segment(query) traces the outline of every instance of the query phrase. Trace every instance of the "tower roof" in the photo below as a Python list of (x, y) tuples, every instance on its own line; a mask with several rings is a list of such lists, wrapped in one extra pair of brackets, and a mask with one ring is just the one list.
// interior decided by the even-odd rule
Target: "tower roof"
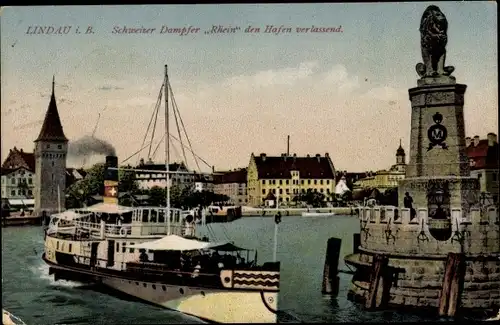
[(400, 144), (397, 150), (396, 155), (397, 156), (404, 156), (405, 154), (405, 152), (403, 148), (402, 149), (401, 138), (400, 140)]
[(50, 101), (40, 133), (35, 142), (42, 141), (49, 141), (64, 142), (68, 141), (64, 133), (57, 108), (54, 90), (55, 82), (53, 77), (52, 88), (52, 92)]

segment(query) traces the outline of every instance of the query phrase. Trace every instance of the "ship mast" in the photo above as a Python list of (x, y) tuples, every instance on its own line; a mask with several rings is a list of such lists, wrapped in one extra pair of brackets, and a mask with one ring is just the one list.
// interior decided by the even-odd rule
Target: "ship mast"
[(166, 160), (165, 158), (166, 176), (166, 207), (167, 229), (167, 235), (170, 235), (170, 222), (171, 218), (170, 213), (170, 175), (169, 171), (170, 153), (170, 144), (169, 121), (169, 117), (168, 94), (168, 89), (169, 91), (168, 82), (169, 82), (168, 77), (168, 67), (169, 66), (165, 65), (165, 79), (164, 83), (165, 99), (165, 154)]

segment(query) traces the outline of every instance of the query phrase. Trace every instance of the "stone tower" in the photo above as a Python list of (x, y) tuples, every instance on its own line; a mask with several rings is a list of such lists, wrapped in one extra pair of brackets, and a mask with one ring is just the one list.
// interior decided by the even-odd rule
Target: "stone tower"
[(65, 136), (57, 108), (54, 90), (55, 82), (53, 78), (52, 87), (52, 92), (50, 101), (40, 133), (35, 142), (35, 171), (36, 175), (35, 184), (35, 215), (41, 215), (45, 214), (49, 215), (58, 211), (60, 205), (61, 209), (64, 210), (65, 202), (66, 178), (66, 166), (67, 146), (68, 140)]

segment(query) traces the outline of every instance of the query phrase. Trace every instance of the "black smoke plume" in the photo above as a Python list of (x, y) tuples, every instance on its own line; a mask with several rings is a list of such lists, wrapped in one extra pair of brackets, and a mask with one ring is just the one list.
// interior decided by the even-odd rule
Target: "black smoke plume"
[(68, 148), (68, 156), (72, 158), (79, 158), (87, 156), (101, 155), (108, 156), (116, 156), (116, 151), (114, 147), (109, 143), (101, 139), (88, 135), (69, 143)]

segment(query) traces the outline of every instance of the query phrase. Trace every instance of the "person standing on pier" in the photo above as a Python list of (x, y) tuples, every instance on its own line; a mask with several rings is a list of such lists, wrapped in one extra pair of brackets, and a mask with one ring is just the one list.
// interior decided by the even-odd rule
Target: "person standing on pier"
[(404, 206), (405, 208), (410, 209), (411, 213), (411, 219), (413, 219), (414, 218), (416, 214), (416, 210), (413, 207), (413, 199), (408, 192), (405, 193), (404, 202)]

